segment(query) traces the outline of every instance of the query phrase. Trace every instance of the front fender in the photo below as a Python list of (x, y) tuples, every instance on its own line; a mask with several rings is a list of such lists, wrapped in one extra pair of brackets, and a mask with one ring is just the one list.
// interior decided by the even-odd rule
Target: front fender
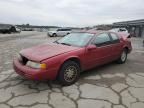
[(68, 56), (70, 57), (65, 57), (67, 58), (63, 59), (61, 63), (63, 64), (65, 62), (69, 60), (75, 59), (79, 60), (80, 63), (80, 58), (77, 56)]

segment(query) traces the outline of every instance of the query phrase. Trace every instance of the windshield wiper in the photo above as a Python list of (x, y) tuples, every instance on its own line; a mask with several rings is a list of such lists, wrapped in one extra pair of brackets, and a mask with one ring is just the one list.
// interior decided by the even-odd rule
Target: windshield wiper
[(70, 44), (66, 43), (59, 43), (61, 44), (71, 46)]

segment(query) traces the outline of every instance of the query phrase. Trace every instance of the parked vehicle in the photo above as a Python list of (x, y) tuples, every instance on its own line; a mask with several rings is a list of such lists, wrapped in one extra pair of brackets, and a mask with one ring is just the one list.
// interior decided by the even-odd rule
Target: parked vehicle
[(47, 34), (48, 36), (53, 37), (59, 36), (63, 36), (67, 35), (71, 33), (71, 29), (67, 28), (60, 28), (58, 29), (53, 31), (49, 31)]
[(114, 28), (109, 31), (114, 32), (121, 32), (128, 33), (128, 30), (125, 28)]
[(84, 32), (82, 33), (72, 33), (56, 41), (52, 44), (45, 44), (26, 49), (20, 51), (18, 58), (14, 59), (13, 66), (16, 72), (20, 75), (29, 79), (36, 80), (53, 80), (57, 79), (62, 85), (70, 85), (74, 83), (78, 80), (80, 73), (84, 71), (104, 64), (114, 61), (116, 61), (121, 64), (126, 62), (127, 58), (127, 54), (131, 53), (132, 48), (130, 39), (125, 38), (125, 36), (117, 33), (111, 32), (94, 32), (92, 33)]
[(15, 32), (20, 33), (21, 31), (21, 29), (16, 26), (15, 27)]
[(13, 25), (5, 24), (0, 24), (0, 33), (10, 33), (8, 34), (13, 33), (18, 33), (16, 32), (20, 33), (22, 31), (20, 29)]

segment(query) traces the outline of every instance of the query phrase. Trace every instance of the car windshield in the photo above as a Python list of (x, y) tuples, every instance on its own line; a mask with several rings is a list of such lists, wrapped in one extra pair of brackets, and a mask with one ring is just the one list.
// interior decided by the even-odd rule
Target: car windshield
[(94, 37), (94, 34), (86, 33), (72, 33), (64, 37), (57, 41), (55, 42), (57, 43), (71, 46), (75, 46), (82, 47), (86, 45), (87, 45), (87, 44), (92, 37), (93, 35)]

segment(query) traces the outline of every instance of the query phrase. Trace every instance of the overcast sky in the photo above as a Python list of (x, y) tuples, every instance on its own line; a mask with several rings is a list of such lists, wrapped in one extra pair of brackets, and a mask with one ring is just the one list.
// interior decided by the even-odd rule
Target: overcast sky
[(31, 23), (29, 24), (36, 25), (45, 25), (64, 26), (91, 26), (99, 24), (108, 24), (119, 21), (131, 20), (144, 18), (144, 0), (0, 0), (0, 23), (22, 24)]

